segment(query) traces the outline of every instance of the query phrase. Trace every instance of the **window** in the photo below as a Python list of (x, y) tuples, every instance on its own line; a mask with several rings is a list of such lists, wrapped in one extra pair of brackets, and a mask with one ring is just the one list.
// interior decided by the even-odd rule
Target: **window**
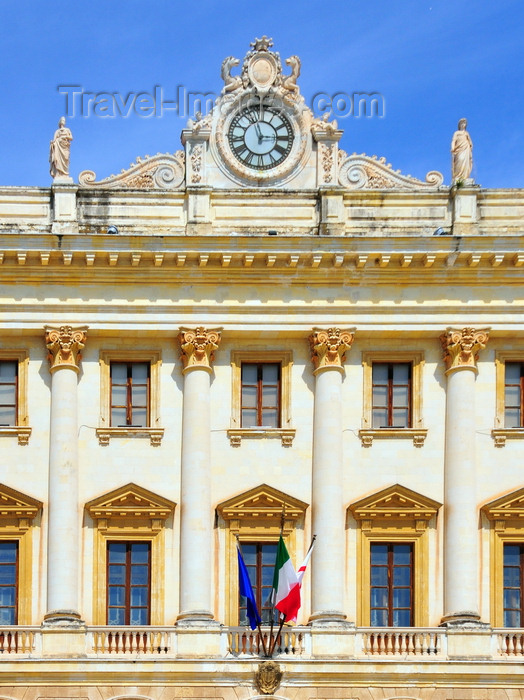
[(411, 363), (373, 363), (372, 370), (372, 425), (373, 429), (390, 427), (397, 428), (411, 428)]
[(362, 356), (363, 368), (363, 386), (364, 390), (362, 428), (359, 432), (363, 447), (371, 447), (375, 438), (411, 438), (415, 447), (422, 447), (428, 431), (423, 427), (422, 410), (422, 380), (424, 363), (422, 353), (412, 352), (375, 352), (364, 352)]
[(149, 437), (152, 446), (160, 445), (164, 432), (160, 422), (160, 404), (159, 406), (161, 357), (160, 352), (121, 350), (106, 350), (100, 352), (101, 383), (101, 401), (100, 426), (96, 430), (100, 445), (108, 445), (111, 439), (115, 437), (143, 436)]
[(0, 625), (16, 625), (18, 616), (18, 541), (0, 541)]
[(283, 446), (291, 446), (296, 432), (291, 426), (291, 385), (292, 353), (284, 351), (235, 351), (231, 353), (232, 377), (232, 409), (231, 428), (226, 432), (232, 446), (239, 447), (243, 438), (280, 438)]
[[(255, 596), (258, 610), (262, 620), (262, 624), (269, 624), (271, 620), (271, 604), (270, 600), (277, 549), (277, 542), (272, 543), (242, 543), (242, 554), (248, 571)], [(244, 596), (239, 596), (239, 625), (247, 625), (248, 621)], [(273, 620), (278, 621), (278, 611)]]
[(108, 542), (107, 547), (107, 625), (148, 625), (150, 617), (150, 592), (151, 546), (150, 542)]
[(150, 367), (149, 363), (137, 362), (129, 363), (111, 362), (111, 426), (116, 427), (132, 426), (137, 427), (145, 427), (149, 425), (149, 393)]
[(524, 579), (523, 575), (524, 557), (524, 545), (520, 544), (505, 544), (503, 558), (503, 611), (504, 617), (503, 621), (504, 627), (522, 627), (524, 619), (524, 602), (523, 589)]
[(27, 376), (29, 359), (26, 351), (20, 350), (0, 350), (0, 435), (17, 437), (19, 445), (27, 445), (32, 430), (28, 426), (27, 403)]
[(407, 627), (413, 625), (413, 544), (371, 543), (370, 562), (371, 567), (370, 578), (371, 583), (370, 622), (371, 626), (389, 627)]
[(495, 357), (496, 385), (496, 403), (495, 424), (492, 435), (496, 447), (504, 447), (507, 439), (515, 439), (524, 438), (524, 351), (497, 351)]
[(241, 372), (242, 383), (241, 390), (241, 424), (243, 428), (263, 427), (274, 428), (280, 428), (280, 363), (242, 363)]
[(506, 362), (505, 367), (504, 415), (504, 424), (506, 428), (520, 428), (524, 427), (524, 403), (523, 399), (524, 393), (524, 363), (518, 362)]

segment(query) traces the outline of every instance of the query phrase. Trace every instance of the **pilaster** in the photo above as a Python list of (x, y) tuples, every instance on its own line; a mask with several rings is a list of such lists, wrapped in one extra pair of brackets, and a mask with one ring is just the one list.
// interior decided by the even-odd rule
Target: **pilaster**
[(465, 235), (478, 234), (478, 212), (477, 201), (480, 190), (480, 186), (474, 185), (470, 182), (466, 181), (465, 185), (461, 187), (454, 186), (451, 191), (452, 203), (452, 230), (454, 235), (460, 236)]
[(64, 176), (64, 177), (55, 178), (51, 187), (52, 201), (52, 212), (53, 218), (51, 231), (58, 234), (67, 233), (78, 233), (77, 204), (77, 199), (78, 186), (74, 184), (72, 178)]

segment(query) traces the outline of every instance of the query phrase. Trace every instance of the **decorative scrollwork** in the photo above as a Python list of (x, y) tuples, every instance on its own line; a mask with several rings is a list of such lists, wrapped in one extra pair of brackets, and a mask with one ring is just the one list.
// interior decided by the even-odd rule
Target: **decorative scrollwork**
[(128, 170), (123, 169), (120, 174), (111, 176), (96, 182), (96, 175), (93, 171), (87, 170), (80, 173), (79, 178), (79, 183), (82, 187), (108, 189), (155, 189), (170, 190), (180, 188), (183, 184), (185, 176), (185, 155), (182, 150), (175, 153), (158, 154), (154, 156), (138, 157), (135, 163), (131, 164)]
[(398, 170), (394, 170), (384, 157), (369, 156), (355, 153), (340, 161), (339, 183), (349, 189), (385, 189), (411, 191), (436, 189), (443, 184), (443, 175), (437, 171), (429, 171), (425, 178), (425, 182), (409, 175), (404, 175)]

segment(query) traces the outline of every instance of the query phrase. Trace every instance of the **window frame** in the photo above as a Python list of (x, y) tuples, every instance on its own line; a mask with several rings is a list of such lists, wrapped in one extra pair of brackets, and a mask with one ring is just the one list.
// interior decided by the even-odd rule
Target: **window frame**
[[(160, 373), (162, 362), (161, 352), (157, 351), (119, 350), (101, 350), (99, 355), (100, 373), (100, 412), (99, 427), (95, 430), (100, 445), (107, 446), (112, 438), (119, 437), (149, 437), (151, 446), (160, 446), (165, 430), (161, 427), (160, 412)], [(141, 427), (132, 426), (112, 427), (111, 422), (111, 405), (112, 401), (111, 382), (111, 363), (149, 363), (149, 426)]]
[[(126, 544), (126, 559), (125, 563), (126, 571), (125, 593), (124, 614), (126, 620), (123, 624), (123, 626), (136, 626), (127, 621), (130, 617), (132, 608), (136, 607), (140, 608), (145, 606), (131, 606), (131, 590), (133, 586), (131, 582), (131, 568), (132, 564), (131, 549), (133, 545), (139, 542), (136, 540), (114, 540), (108, 539), (106, 543), (106, 625), (117, 627), (122, 625), (118, 624), (112, 625), (109, 621), (109, 612), (110, 608), (119, 608), (123, 606), (111, 606), (109, 599), (110, 588), (115, 584), (110, 584), (110, 567), (115, 564), (110, 562), (109, 552), (111, 544)], [(140, 542), (148, 545), (148, 563), (147, 561), (148, 573), (147, 588), (148, 598), (146, 607), (147, 611), (147, 619), (146, 626), (150, 626), (151, 614), (151, 567), (152, 558), (151, 554), (152, 550), (151, 541), (147, 540), (140, 540)]]
[[(257, 607), (262, 620), (264, 620), (263, 611), (263, 603), (262, 592), (264, 588), (262, 578), (262, 571), (265, 565), (262, 560), (262, 552), (258, 549), (266, 545), (275, 545), (275, 560), (276, 558), (276, 552), (278, 545), (278, 540), (268, 541), (263, 541), (257, 540), (251, 541), (245, 540), (241, 542), (242, 554), (249, 573), (249, 567), (245, 559), (245, 547), (249, 545), (253, 545), (257, 548), (256, 555), (256, 562), (255, 566), (257, 581), (253, 586)], [(237, 624), (241, 626), (240, 617), (240, 609), (246, 609), (246, 605), (240, 605), (240, 593), (237, 611)], [(272, 574), (274, 571), (274, 565), (275, 561), (273, 561), (272, 568)], [(261, 624), (270, 624), (270, 622), (263, 622)], [(273, 622), (279, 622), (276, 617)]]
[[(371, 447), (374, 439), (403, 438), (412, 439), (415, 447), (423, 447), (428, 432), (423, 423), (423, 401), (422, 392), (424, 363), (424, 353), (416, 351), (399, 352), (385, 351), (364, 351), (362, 355), (363, 375), (363, 405), (362, 428), (358, 431), (363, 447)], [(382, 428), (373, 428), (373, 367), (374, 363), (383, 364), (394, 364), (405, 363), (411, 365), (410, 399), (411, 409), (411, 427), (401, 428), (392, 427)]]
[(524, 426), (515, 428), (509, 428), (505, 426), (505, 368), (507, 362), (512, 362), (524, 364), (524, 351), (520, 350), (504, 350), (495, 352), (495, 426), (491, 433), (496, 447), (505, 447), (507, 439), (520, 439), (524, 438)]
[[(150, 405), (151, 381), (150, 375), (151, 373), (151, 362), (135, 361), (130, 362), (120, 361), (111, 361), (110, 366), (110, 413), (111, 427), (122, 427), (131, 428), (135, 427), (146, 428), (150, 427), (151, 419)], [(135, 408), (137, 408), (133, 403), (132, 392), (133, 388), (132, 365), (144, 365), (147, 369), (147, 378), (145, 383), (146, 389), (146, 426), (141, 426), (135, 425), (132, 420), (132, 415)], [(119, 406), (113, 403), (113, 388), (116, 386), (125, 386), (126, 390), (126, 399), (125, 406)], [(113, 409), (121, 407), (125, 408), (126, 414), (126, 425), (113, 426), (112, 422), (113, 418)], [(113, 378), (113, 368), (117, 365), (125, 366), (127, 375), (125, 385), (115, 382)]]
[[(231, 424), (227, 432), (231, 446), (240, 447), (243, 438), (279, 438), (283, 446), (288, 447), (292, 445), (296, 432), (292, 427), (291, 412), (291, 378), (293, 363), (291, 351), (278, 350), (274, 351), (231, 351), (232, 390), (232, 403)], [(241, 371), (243, 363), (252, 364), (280, 364), (280, 428), (266, 428), (262, 426), (251, 428), (242, 428), (242, 376)]]
[[(502, 562), (503, 566), (502, 579), (502, 605), (503, 625), (505, 629), (518, 629), (524, 627), (524, 536), (521, 541), (505, 542), (503, 544)], [(520, 616), (520, 624), (515, 626), (507, 626), (504, 624), (505, 620), (505, 611), (510, 609), (505, 607), (505, 591), (514, 587), (505, 586), (505, 570), (506, 566), (505, 559), (505, 550), (507, 546), (514, 546), (519, 547), (519, 569), (520, 573), (519, 580), (520, 606), (519, 612)]]
[(27, 351), (22, 349), (0, 349), (0, 362), (17, 362), (17, 381), (16, 414), (15, 425), (11, 426), (0, 426), (0, 436), (7, 436), (16, 437), (19, 445), (27, 445), (32, 431), (28, 419), (28, 379), (29, 355)]
[[(373, 588), (382, 587), (373, 585), (371, 576), (373, 566), (379, 566), (373, 563), (372, 551), (374, 546), (381, 545), (387, 547), (387, 561), (386, 565), (388, 574), (387, 579), (387, 607), (388, 623), (387, 627), (413, 627), (415, 605), (414, 592), (414, 581), (416, 577), (415, 566), (414, 543), (408, 542), (394, 542), (386, 541), (380, 542), (370, 542), (370, 626), (372, 610), (382, 608), (374, 608), (371, 603), (371, 596)], [(410, 581), (409, 585), (410, 595), (410, 604), (409, 608), (410, 622), (408, 625), (393, 625), (392, 620), (395, 609), (407, 609), (405, 608), (395, 608), (393, 604), (394, 578), (393, 574), (395, 568), (393, 548), (397, 546), (406, 546), (410, 548), (410, 561), (409, 565), (410, 573)], [(408, 588), (405, 586), (397, 586), (397, 588)], [(380, 627), (378, 624), (373, 627)]]

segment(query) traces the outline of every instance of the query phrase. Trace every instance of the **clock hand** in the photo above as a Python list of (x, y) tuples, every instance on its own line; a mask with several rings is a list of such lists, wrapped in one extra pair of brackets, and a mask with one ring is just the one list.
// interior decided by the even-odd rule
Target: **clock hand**
[(261, 132), (260, 123), (258, 122), (256, 122), (255, 126), (255, 130), (257, 134), (259, 142), (259, 144), (263, 137)]

